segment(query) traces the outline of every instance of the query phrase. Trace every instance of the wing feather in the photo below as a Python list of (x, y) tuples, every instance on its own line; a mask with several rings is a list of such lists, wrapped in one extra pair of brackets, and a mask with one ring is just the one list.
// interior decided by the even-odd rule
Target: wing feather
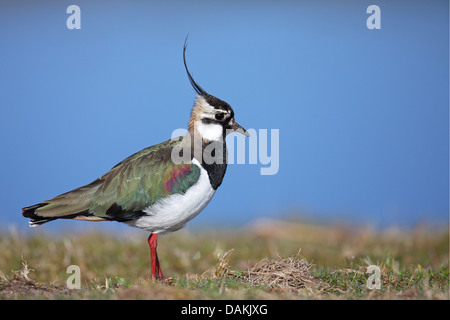
[(88, 185), (76, 189), (60, 195), (37, 205), (28, 207), (23, 209), (23, 215), (32, 218), (32, 221), (41, 223), (59, 218), (70, 218), (86, 220), (121, 220), (133, 219), (143, 214), (142, 210), (163, 198), (176, 193), (183, 193), (191, 186), (196, 183), (200, 175), (200, 168), (191, 163), (181, 164), (174, 164), (171, 159), (172, 148), (184, 140), (180, 138), (169, 140), (142, 150), (132, 155), (116, 165), (110, 171)]

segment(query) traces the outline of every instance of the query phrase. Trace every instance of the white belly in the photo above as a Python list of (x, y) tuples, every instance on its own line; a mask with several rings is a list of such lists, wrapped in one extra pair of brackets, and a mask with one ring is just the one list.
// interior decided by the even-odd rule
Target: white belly
[(146, 214), (136, 220), (125, 222), (129, 225), (155, 233), (161, 234), (178, 230), (183, 227), (186, 223), (200, 213), (210, 201), (215, 192), (210, 183), (207, 171), (202, 167), (198, 161), (194, 158), (192, 162), (200, 168), (200, 176), (198, 181), (183, 194), (175, 194), (162, 199), (151, 206), (143, 210)]

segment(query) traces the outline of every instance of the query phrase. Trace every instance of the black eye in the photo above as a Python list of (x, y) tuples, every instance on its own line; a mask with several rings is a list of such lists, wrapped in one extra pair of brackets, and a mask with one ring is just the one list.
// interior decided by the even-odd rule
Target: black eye
[(219, 113), (215, 115), (215, 119), (218, 120), (223, 120), (224, 118), (224, 114), (223, 113)]

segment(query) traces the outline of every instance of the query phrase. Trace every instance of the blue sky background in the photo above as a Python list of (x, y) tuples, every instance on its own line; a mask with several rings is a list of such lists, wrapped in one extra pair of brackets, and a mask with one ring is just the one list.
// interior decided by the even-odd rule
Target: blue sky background
[[(0, 159), (0, 214), (2, 227), (13, 225), (25, 230), (28, 221), (21, 216), (21, 209), (93, 181), (129, 155), (146, 147), (167, 140), (174, 129), (186, 127), (195, 96), (184, 71), (182, 49), (185, 37), (189, 32), (188, 65), (197, 82), (208, 92), (230, 103), (234, 108), (237, 121), (247, 129), (279, 129), (280, 141), (279, 172), (272, 176), (260, 176), (260, 164), (229, 165), (224, 182), (207, 208), (189, 226), (243, 225), (261, 217), (295, 217), (322, 221), (370, 224), (378, 227), (415, 225), (422, 222), (448, 226), (449, 206), (449, 10), (447, 1), (194, 1), (21, 1), (0, 2), (0, 144), (2, 153)], [(50, 230), (91, 226), (95, 228), (120, 228), (117, 223), (90, 223), (75, 221), (56, 221), (41, 227)], [(381, 7), (381, 30), (368, 30), (366, 8), (372, 3)], [(68, 30), (66, 9), (71, 3), (81, 7), (81, 30)]]

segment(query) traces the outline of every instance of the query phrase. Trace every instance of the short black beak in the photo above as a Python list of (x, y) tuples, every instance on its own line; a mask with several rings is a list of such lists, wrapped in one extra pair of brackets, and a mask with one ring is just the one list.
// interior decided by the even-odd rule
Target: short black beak
[(243, 134), (248, 137), (250, 137), (250, 134), (240, 125), (236, 122), (232, 120), (232, 122), (230, 128), (231, 128), (233, 132), (238, 132)]

